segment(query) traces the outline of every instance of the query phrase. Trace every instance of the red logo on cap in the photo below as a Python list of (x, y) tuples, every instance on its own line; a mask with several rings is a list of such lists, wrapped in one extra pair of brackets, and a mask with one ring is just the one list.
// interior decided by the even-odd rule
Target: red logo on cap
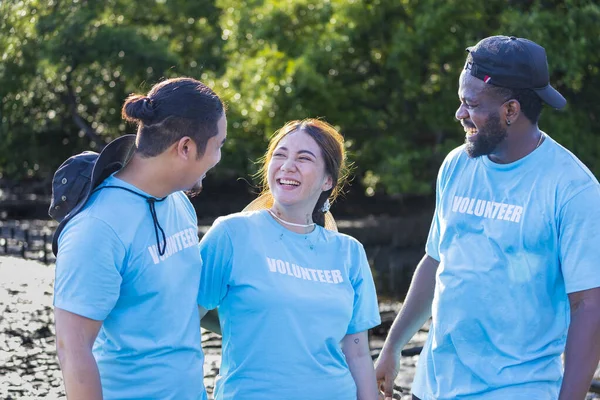
[(491, 79), (491, 77), (487, 75), (484, 77), (484, 82), (486, 83), (490, 83), (489, 82)]

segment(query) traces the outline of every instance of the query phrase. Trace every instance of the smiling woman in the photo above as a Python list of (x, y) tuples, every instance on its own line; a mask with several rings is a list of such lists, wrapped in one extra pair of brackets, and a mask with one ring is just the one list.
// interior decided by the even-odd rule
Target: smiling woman
[(242, 212), (218, 219), (203, 238), (200, 246), (203, 264), (198, 303), (206, 309), (218, 307), (223, 337), (223, 358), (215, 390), (216, 400), (238, 399), (257, 400), (285, 399), (290, 400), (311, 399), (376, 400), (378, 395), (366, 331), (380, 323), (375, 287), (363, 246), (355, 239), (337, 232), (327, 204), (335, 199), (345, 179), (346, 167), (343, 136), (330, 125), (319, 120), (290, 121), (274, 135), (262, 162), (261, 176), (264, 187), (263, 194)]
[(344, 186), (348, 172), (343, 136), (326, 122), (314, 119), (308, 119), (301, 121), (291, 121), (284, 125), (273, 137), (263, 160), (263, 166), (259, 172), (263, 186), (263, 196), (272, 196), (275, 200), (270, 210), (277, 216), (291, 222), (307, 224), (314, 223), (324, 226), (325, 220), (323, 209), (325, 205), (333, 202)]

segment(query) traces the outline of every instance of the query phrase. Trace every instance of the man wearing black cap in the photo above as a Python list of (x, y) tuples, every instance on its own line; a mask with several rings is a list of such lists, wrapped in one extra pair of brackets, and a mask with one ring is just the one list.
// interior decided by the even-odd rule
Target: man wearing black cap
[(137, 135), (124, 136), (113, 141), (100, 153), (84, 153), (67, 160), (55, 174), (50, 214), (60, 221), (52, 244), (57, 257), (54, 303), (58, 354), (68, 400), (152, 399), (171, 400), (202, 400), (207, 398), (203, 383), (203, 358), (200, 333), (200, 317), (197, 300), (202, 264), (198, 247), (197, 216), (183, 190), (199, 190), (206, 172), (219, 162), (226, 135), (226, 114), (220, 98), (201, 82), (188, 78), (165, 80), (154, 86), (148, 95), (132, 95), (125, 102), (122, 112), (124, 119), (138, 123)]
[[(461, 103), (455, 115), (466, 131), (466, 142), (447, 156), (438, 175), (435, 212), (426, 247), (426, 253), (417, 268), (402, 310), (393, 325), (377, 363), (376, 374), (387, 398), (391, 398), (393, 381), (398, 374), (400, 350), (430, 316), (432, 321), (428, 338), (420, 357), (413, 387), (414, 398), (425, 400), (460, 399), (539, 399), (584, 400), (600, 356), (600, 275), (598, 265), (600, 258), (600, 185), (590, 171), (571, 153), (537, 127), (543, 102), (554, 108), (563, 108), (567, 101), (550, 85), (545, 49), (526, 39), (502, 36), (487, 37), (468, 50), (467, 62), (460, 78), (458, 95)], [(565, 352), (564, 377), (561, 355)]]

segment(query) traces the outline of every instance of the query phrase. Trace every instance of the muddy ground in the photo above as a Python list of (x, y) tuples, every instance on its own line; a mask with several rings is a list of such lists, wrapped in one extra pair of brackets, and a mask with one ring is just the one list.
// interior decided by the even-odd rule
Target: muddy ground
[[(19, 399), (65, 399), (61, 375), (56, 357), (52, 307), (52, 299), (54, 268), (34, 261), (27, 261), (19, 258), (0, 256), (0, 399), (8, 400)], [(205, 352), (205, 377), (204, 382), (211, 400), (214, 382), (220, 363), (220, 337), (209, 332), (203, 332), (202, 339)], [(410, 384), (413, 378), (418, 355), (409, 355), (402, 358), (402, 368), (396, 383), (395, 399), (410, 400)], [(371, 345), (373, 356), (377, 355), (382, 346), (385, 333), (385, 329), (378, 329), (371, 336)], [(390, 321), (401, 305), (391, 302), (379, 305), (385, 320)], [(409, 351), (423, 345), (427, 334), (424, 329), (416, 335), (407, 347)], [(587, 399), (600, 399), (600, 396), (590, 394)]]

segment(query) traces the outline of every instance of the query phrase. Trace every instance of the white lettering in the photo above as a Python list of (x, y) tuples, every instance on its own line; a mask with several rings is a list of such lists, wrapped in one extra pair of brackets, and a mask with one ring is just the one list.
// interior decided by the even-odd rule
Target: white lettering
[(516, 223), (520, 222), (520, 219), (523, 212), (523, 207), (517, 206), (516, 205), (511, 218), (511, 221)]
[(187, 237), (183, 231), (179, 233), (181, 237), (182, 244), (184, 248), (188, 248), (189, 246), (188, 242)]
[(174, 235), (173, 236), (176, 241), (177, 245), (178, 251), (181, 251), (183, 247), (182, 245), (181, 238), (181, 232), (178, 233)]
[(486, 204), (485, 212), (484, 213), (484, 217), (487, 218), (491, 218), (493, 207), (493, 203), (488, 201)]
[(344, 282), (343, 277), (342, 279), (341, 271), (339, 270), (333, 270), (331, 271), (334, 283), (340, 283)]
[(268, 257), (267, 258), (268, 265), (270, 272), (276, 272), (277, 268), (277, 264), (276, 260), (272, 259)]
[(469, 198), (466, 198), (466, 197), (461, 200), (459, 211), (461, 213), (465, 213), (466, 209), (467, 210), (469, 202)]
[(464, 214), (464, 213), (480, 217), (507, 221), (519, 223), (524, 211), (523, 207), (512, 204), (503, 203), (468, 197), (454, 196), (452, 203), (452, 211)]
[(312, 280), (308, 271), (306, 268), (300, 267), (300, 270), (302, 274), (302, 277), (303, 279), (311, 281)]
[(168, 256), (170, 256), (176, 252), (178, 251), (175, 239), (171, 236), (172, 237), (167, 238), (167, 242)]
[(507, 209), (503, 219), (507, 221), (510, 221), (510, 216), (512, 213), (515, 207), (514, 205), (508, 205), (508, 209)]
[(326, 282), (325, 279), (324, 274), (322, 270), (318, 270), (317, 272), (319, 279), (320, 282)]
[(502, 203), (493, 202), (494, 209), (491, 218), (494, 219), (495, 219), (498, 211), (501, 204)]
[(457, 212), (459, 208), (460, 203), (462, 199), (462, 197), (456, 196), (454, 196), (454, 199), (452, 209), (453, 212)]
[(158, 264), (160, 262), (157, 251), (156, 245), (151, 245), (153, 246), (149, 246), (148, 249), (153, 260), (154, 264)]
[[(155, 245), (148, 246), (148, 250), (153, 261), (156, 264), (168, 258), (174, 254), (197, 243), (197, 234), (195, 237), (195, 230), (192, 228), (187, 228), (165, 238), (165, 240), (160, 242), (159, 246)], [(164, 245), (164, 251), (163, 255), (159, 255), (159, 249), (163, 250)]]
[[(340, 270), (321, 270), (306, 268), (300, 266), (286, 261), (266, 257), (268, 269), (273, 273), (279, 272), (278, 273), (300, 279), (311, 281), (317, 281), (325, 283), (336, 284), (344, 281)], [(155, 248), (153, 251), (156, 252)]]
[(485, 208), (485, 203), (487, 203), (483, 200), (478, 199), (477, 202), (477, 204), (475, 208), (475, 212), (474, 212), (476, 216), (482, 216)]
[(300, 271), (300, 267), (294, 264), (292, 264), (292, 271), (295, 277), (297, 278), (301, 278), (302, 275)]
[(194, 232), (191, 228), (186, 231), (186, 236), (188, 237), (188, 241), (190, 244), (190, 246), (192, 246), (197, 243), (197, 234), (196, 236)]
[(508, 205), (503, 203), (501, 203), (500, 209), (498, 214), (497, 219), (503, 219), (505, 213)]
[(475, 200), (473, 197), (470, 201), (469, 206), (467, 212), (467, 214), (471, 214), (472, 216), (473, 212), (473, 208), (475, 201)]
[(277, 268), (280, 273), (285, 274), (286, 274), (285, 263), (281, 260), (277, 260)]
[(288, 275), (293, 276), (292, 271), (291, 273), (289, 262), (285, 262), (286, 270)]

